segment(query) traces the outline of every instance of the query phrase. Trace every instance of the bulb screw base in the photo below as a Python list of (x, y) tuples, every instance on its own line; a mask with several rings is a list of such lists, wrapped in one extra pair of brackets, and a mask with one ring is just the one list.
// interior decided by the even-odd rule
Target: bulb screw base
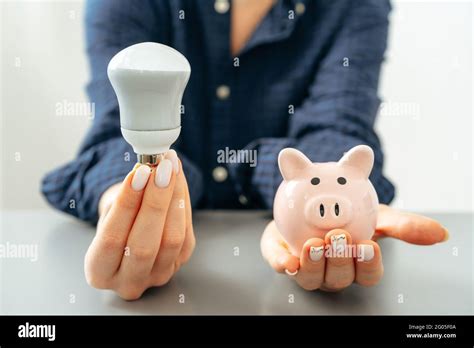
[(155, 154), (151, 155), (147, 154), (137, 154), (137, 162), (141, 164), (145, 164), (151, 166), (157, 166), (159, 161), (163, 156), (163, 154)]

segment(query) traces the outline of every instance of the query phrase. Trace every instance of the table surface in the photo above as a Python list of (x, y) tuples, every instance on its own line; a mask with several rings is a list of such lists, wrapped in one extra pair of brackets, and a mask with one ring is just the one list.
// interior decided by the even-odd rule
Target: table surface
[(0, 241), (2, 245), (37, 244), (38, 256), (36, 262), (26, 258), (0, 257), (0, 314), (234, 314), (383, 314), (473, 314), (473, 214), (427, 214), (443, 223), (452, 232), (449, 242), (432, 246), (416, 246), (387, 238), (380, 242), (383, 252), (385, 275), (380, 284), (370, 289), (354, 285), (339, 293), (309, 292), (298, 287), (295, 282), (284, 275), (276, 274), (262, 259), (259, 248), (260, 236), (271, 215), (267, 212), (206, 211), (193, 214), (197, 245), (193, 257), (166, 286), (148, 290), (140, 300), (129, 302), (122, 300), (111, 291), (91, 289), (84, 280), (83, 257), (94, 234), (94, 228), (54, 211), (3, 211), (1, 215)]

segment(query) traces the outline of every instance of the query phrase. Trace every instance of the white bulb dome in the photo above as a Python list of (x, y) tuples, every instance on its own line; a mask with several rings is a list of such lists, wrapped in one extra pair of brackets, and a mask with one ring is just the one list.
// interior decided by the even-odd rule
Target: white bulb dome
[(188, 61), (181, 53), (174, 49), (162, 44), (150, 42), (145, 42), (130, 46), (117, 53), (110, 61), (107, 70), (109, 78), (117, 96), (120, 110), (120, 120), (123, 136), (133, 147), (136, 154), (157, 154), (168, 150), (170, 145), (176, 140), (180, 133), (181, 119), (180, 110), (183, 93), (190, 77), (191, 69)]
[(117, 53), (110, 61), (108, 67), (108, 73), (112, 70), (121, 69), (145, 71), (156, 71), (189, 72), (190, 74), (191, 69), (188, 61), (180, 52), (168, 46), (162, 44), (151, 42), (143, 42), (128, 47)]

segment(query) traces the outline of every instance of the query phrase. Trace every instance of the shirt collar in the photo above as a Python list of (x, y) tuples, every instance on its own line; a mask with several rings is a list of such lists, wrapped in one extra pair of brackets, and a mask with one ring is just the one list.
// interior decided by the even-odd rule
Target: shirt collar
[[(296, 13), (295, 8), (298, 3), (302, 3), (305, 4), (307, 0), (276, 0), (276, 3), (270, 10), (259, 25), (250, 39), (239, 54), (239, 56), (259, 45), (283, 40), (289, 37), (293, 31), (296, 23), (301, 16)], [(291, 19), (290, 17), (290, 11), (293, 11)]]

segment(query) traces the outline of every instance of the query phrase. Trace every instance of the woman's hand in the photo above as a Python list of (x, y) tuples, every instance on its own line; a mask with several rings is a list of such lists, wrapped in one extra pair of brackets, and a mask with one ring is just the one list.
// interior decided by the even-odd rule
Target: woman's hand
[[(381, 237), (393, 237), (414, 244), (429, 245), (445, 241), (449, 236), (447, 230), (437, 222), (429, 218), (414, 214), (401, 212), (384, 205), (380, 205), (376, 231), (373, 240), (360, 241), (357, 245), (353, 245), (350, 234), (346, 231), (339, 229), (333, 230), (327, 233), (324, 239), (316, 238), (309, 239), (305, 244), (299, 258), (289, 252), (287, 245), (273, 221), (267, 226), (261, 239), (261, 247), (262, 255), (277, 272), (281, 273), (285, 272), (297, 282), (303, 289), (312, 290), (339, 291), (356, 282), (364, 286), (372, 286), (377, 284), (383, 276), (382, 254), (379, 245), (374, 241)], [(333, 250), (340, 250), (341, 245), (353, 248), (345, 248), (353, 251), (352, 255), (345, 254), (341, 257), (334, 253), (325, 252), (329, 249)], [(331, 245), (336, 248), (327, 248)]]
[(97, 232), (85, 256), (85, 275), (88, 283), (95, 288), (115, 290), (125, 300), (138, 299), (148, 287), (165, 285), (170, 279), (190, 257), (196, 244), (192, 226), (191, 207), (187, 184), (182, 168), (175, 151), (170, 150), (158, 166), (152, 169), (146, 165), (136, 166), (121, 184), (113, 186), (102, 196), (99, 206), (100, 217), (97, 228)]

